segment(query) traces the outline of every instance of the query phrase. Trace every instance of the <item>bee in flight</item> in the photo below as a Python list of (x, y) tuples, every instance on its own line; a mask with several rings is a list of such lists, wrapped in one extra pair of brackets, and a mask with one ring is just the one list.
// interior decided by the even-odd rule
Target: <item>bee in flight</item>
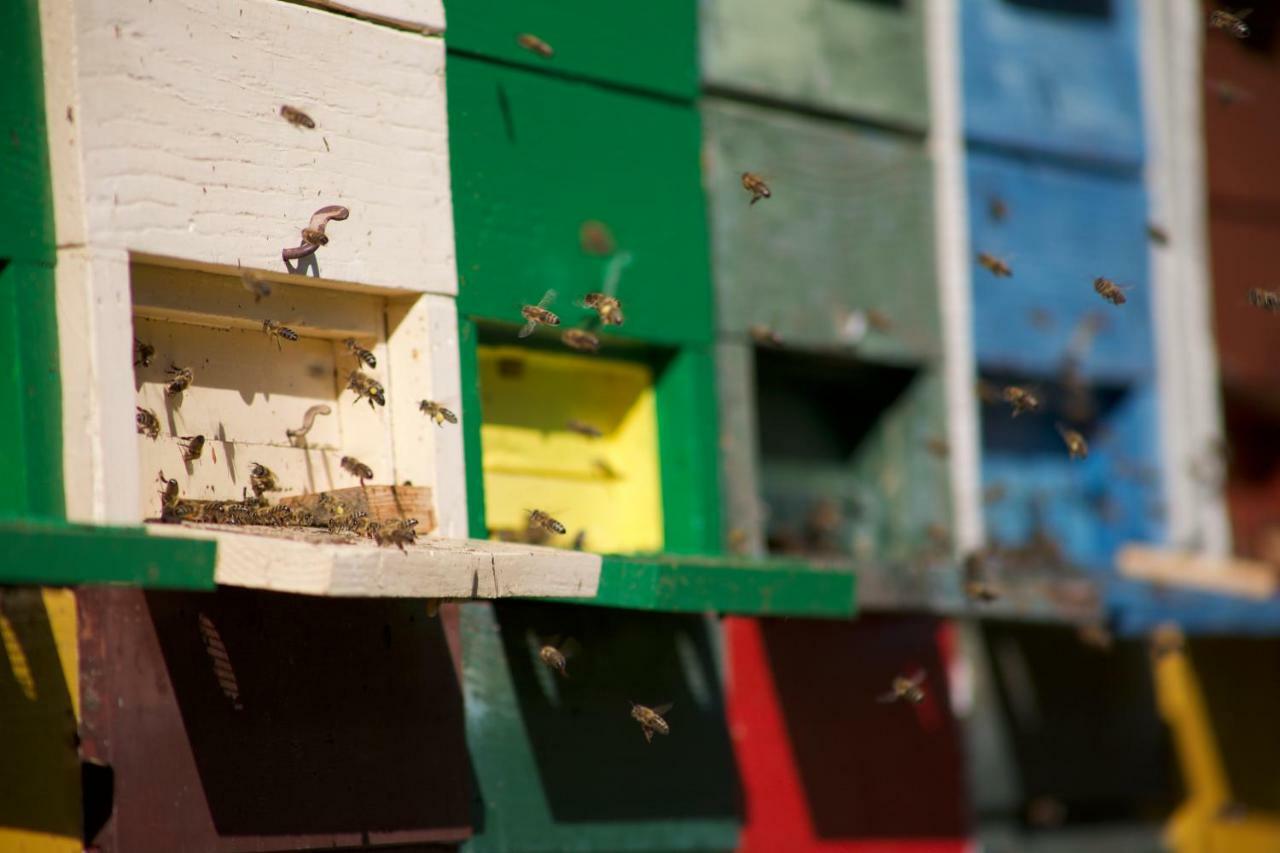
[(997, 195), (993, 195), (988, 198), (988, 214), (991, 220), (995, 222), (1002, 222), (1008, 217), (1008, 206), (1005, 200), (1001, 197)]
[(1117, 306), (1122, 305), (1128, 300), (1124, 293), (1125, 288), (1106, 278), (1102, 277), (1097, 277), (1094, 282), (1094, 289), (1105, 300)]
[(948, 458), (950, 450), (949, 443), (946, 439), (938, 436), (934, 436), (926, 439), (925, 444), (925, 449), (931, 454), (937, 458), (944, 459)]
[(652, 708), (631, 702), (631, 717), (639, 723), (647, 743), (652, 741), (654, 732), (667, 736), (670, 732), (669, 725), (663, 716), (673, 707), (673, 703), (666, 703)]
[(1013, 273), (1011, 267), (1006, 261), (986, 252), (982, 252), (977, 255), (977, 260), (980, 265), (997, 277), (1011, 277)]
[(446, 408), (440, 403), (428, 400), (421, 400), (419, 406), (420, 410), (436, 422), (438, 426), (442, 427), (445, 422), (456, 424), (458, 423), (458, 418), (453, 412)]
[(763, 324), (753, 324), (749, 330), (751, 337), (759, 344), (775, 347), (781, 347), (785, 344), (781, 335), (768, 326)]
[(1233, 13), (1223, 10), (1215, 10), (1211, 12), (1209, 19), (1209, 27), (1221, 30), (1238, 39), (1246, 39), (1250, 33), (1250, 27), (1242, 20), (1252, 12), (1252, 7)]
[(890, 691), (879, 696), (877, 701), (884, 703), (903, 701), (918, 705), (925, 697), (925, 692), (922, 685), (925, 679), (925, 672), (922, 668), (910, 677), (896, 676), (892, 679)]
[(517, 43), (523, 48), (545, 58), (551, 58), (554, 54), (554, 50), (549, 44), (540, 38), (531, 34), (526, 33), (518, 36)]
[(565, 330), (562, 334), (562, 341), (572, 349), (585, 352), (595, 352), (599, 350), (600, 340), (596, 335), (583, 329), (571, 328)]
[(593, 292), (585, 295), (583, 299), (583, 305), (596, 310), (602, 323), (606, 325), (614, 325), (619, 326), (623, 325), (624, 319), (619, 300), (614, 297), (598, 292)]
[(964, 590), (967, 598), (972, 601), (987, 602), (993, 601), (1000, 597), (1000, 590), (986, 579), (985, 561), (982, 555), (976, 551), (966, 556), (963, 563), (964, 583)]
[(540, 529), (560, 535), (566, 534), (566, 529), (563, 524), (544, 511), (538, 509), (528, 510), (528, 528), (532, 530), (535, 529)]
[(165, 372), (173, 376), (173, 378), (166, 387), (165, 395), (172, 396), (179, 395), (189, 388), (194, 381), (194, 373), (191, 367), (186, 367), (180, 368), (173, 364)]
[(340, 467), (360, 480), (362, 488), (366, 480), (370, 480), (374, 478), (374, 473), (371, 467), (353, 457), (347, 456), (343, 456), (340, 461)]
[(1068, 449), (1070, 459), (1085, 459), (1088, 455), (1088, 445), (1083, 435), (1079, 432), (1068, 428), (1059, 422), (1056, 427)]
[(1039, 398), (1032, 392), (1019, 386), (1009, 385), (1002, 390), (1002, 399), (1012, 406), (1012, 417), (1016, 417), (1025, 412), (1037, 410), (1041, 404)]
[(1271, 312), (1275, 312), (1280, 311), (1280, 293), (1259, 288), (1252, 288), (1248, 294), (1248, 301), (1255, 306)]
[(538, 651), (538, 656), (541, 662), (548, 667), (560, 673), (561, 677), (568, 678), (567, 661), (574, 653), (575, 645), (572, 640), (562, 643), (554, 638), (541, 645)]
[(242, 286), (250, 293), (254, 295), (255, 304), (259, 302), (262, 298), (271, 296), (272, 291), (271, 286), (249, 270), (241, 268), (240, 274)]
[(549, 288), (536, 305), (525, 305), (521, 308), (521, 312), (526, 322), (518, 334), (519, 339), (531, 335), (538, 325), (558, 326), (561, 318), (546, 308), (556, 299), (556, 291)]
[(308, 114), (297, 108), (287, 105), (281, 105), (279, 114), (292, 125), (309, 129), (314, 129), (316, 125), (314, 121)]
[(355, 392), (357, 405), (361, 398), (367, 398), (371, 409), (376, 405), (386, 406), (385, 392), (380, 383), (359, 370), (353, 370), (349, 375), (347, 388)]
[(584, 253), (595, 256), (604, 257), (611, 255), (616, 249), (616, 242), (607, 224), (596, 220), (589, 220), (582, 223), (579, 230), (580, 247)]
[(134, 340), (134, 366), (149, 367), (153, 358), (155, 353), (155, 349), (153, 345), (143, 342), (135, 337)]
[(158, 418), (152, 410), (141, 407), (136, 407), (136, 423), (137, 433), (144, 435), (154, 440), (158, 437), (161, 426)]
[(601, 430), (593, 425), (577, 419), (570, 419), (566, 424), (566, 429), (589, 438), (600, 438), (604, 434)]
[(278, 350), (282, 349), (280, 341), (282, 339), (294, 342), (298, 341), (299, 337), (295, 331), (271, 319), (265, 319), (263, 322), (263, 332), (275, 340)]
[(204, 435), (198, 435), (194, 436), (184, 436), (180, 437), (184, 443), (180, 444), (182, 448), (184, 461), (193, 461), (197, 460), (201, 457), (206, 441)]
[(361, 362), (371, 369), (376, 368), (377, 363), (375, 355), (370, 351), (359, 345), (354, 338), (348, 338), (343, 341), (344, 346)]
[(772, 193), (769, 187), (762, 177), (752, 172), (743, 172), (741, 176), (741, 182), (744, 189), (751, 193), (750, 205), (754, 205), (758, 201), (763, 198), (771, 198)]
[(250, 474), (250, 487), (256, 497), (261, 498), (265, 492), (279, 490), (278, 482), (275, 473), (265, 466), (257, 462), (251, 463)]

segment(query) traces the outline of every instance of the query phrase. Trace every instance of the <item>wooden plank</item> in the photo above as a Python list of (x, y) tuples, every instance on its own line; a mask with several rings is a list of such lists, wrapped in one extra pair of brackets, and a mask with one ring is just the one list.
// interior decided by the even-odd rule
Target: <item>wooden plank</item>
[(431, 488), (415, 486), (371, 486), (337, 489), (316, 494), (309, 494), (282, 498), (279, 503), (313, 512), (322, 509), (321, 495), (339, 502), (352, 513), (363, 512), (371, 521), (380, 522), (415, 518), (420, 521), (416, 529), (421, 536), (436, 529)]
[[(68, 11), (48, 14), (49, 38), (63, 48), (50, 53), (49, 104), (72, 109), (79, 131), (70, 143), (53, 147), (57, 199), (68, 207), (58, 217), (59, 245), (87, 244), (224, 265), (286, 270), (280, 250), (299, 244), (299, 232), (316, 208), (330, 204), (347, 205), (351, 219), (329, 225), (329, 243), (298, 271), (334, 280), (372, 284), (407, 291), (456, 292), (444, 95), (443, 42), (276, 0), (169, 3), (160, 10), (143, 0), (105, 6), (84, 0)], [(316, 123), (315, 130), (293, 126), (277, 114), (284, 103), (305, 111)], [(327, 44), (326, 50), (278, 51), (280, 38), (293, 44)], [(55, 65), (74, 61), (74, 75)]]
[(168, 588), (207, 589), (212, 587), (216, 551), (211, 543), (152, 538), (140, 527), (95, 527), (26, 521), (0, 525), (0, 542), (7, 559), (0, 567), (0, 582), (68, 585), (86, 583), (119, 583)]
[(893, 124), (922, 128), (929, 120), (928, 90), (926, 85), (923, 22), (929, 4), (913, 0), (897, 3), (837, 0), (716, 0), (701, 4), (701, 57), (705, 85)]
[(1256, 600), (1265, 600), (1274, 596), (1280, 583), (1276, 567), (1269, 563), (1241, 558), (1223, 558), (1207, 554), (1171, 550), (1141, 545), (1129, 544), (1120, 549), (1116, 559), (1118, 568), (1124, 576), (1156, 583), (1187, 587)]
[(978, 0), (961, 4), (965, 126), (969, 139), (1094, 160), (1104, 160), (1134, 166), (1143, 159), (1143, 128), (1138, 66), (1138, 4), (1123, 2), (1022, 3), (1005, 0)]
[(97, 831), (86, 840), (106, 853), (168, 853), (175, 850), (244, 851), (455, 844), (470, 835), (470, 796), (460, 675), (455, 668), (449, 633), (457, 634), (448, 608), (435, 620), (424, 615), (422, 601), (326, 600), (226, 588), (199, 594), (98, 588), (79, 590), (81, 673), (86, 700), (81, 747), (87, 758), (113, 770), (113, 793)]
[[(656, 0), (643, 4), (600, 5), (589, 0), (496, 0), (484, 6), (471, 2), (450, 2), (448, 6), (448, 48), (522, 66), (688, 100), (698, 95), (697, 42), (697, 6), (682, 0)], [(554, 55), (543, 56), (517, 43), (522, 34), (534, 35), (550, 47)]]
[[(719, 329), (740, 336), (758, 323), (777, 332), (785, 344), (853, 348), (870, 357), (916, 357), (937, 352), (939, 319), (932, 247), (932, 185), (925, 148), (920, 142), (890, 134), (711, 98), (704, 101), (707, 185), (711, 204)], [(774, 196), (753, 205), (739, 178), (745, 170), (765, 175)], [(892, 325), (885, 333), (872, 328), (867, 313), (881, 311)], [(799, 276), (802, 288), (778, 288), (777, 283)]]
[(443, 35), (445, 20), (443, 0), (342, 0), (289, 0), (314, 7), (360, 18), (379, 24), (422, 34)]
[(501, 597), (593, 597), (596, 592), (600, 571), (600, 557), (592, 554), (482, 540), (424, 538), (402, 550), (351, 537), (335, 536), (324, 532), (193, 524), (148, 524), (150, 535), (213, 541), (218, 545), (215, 578), (218, 584), (308, 595), (340, 597), (492, 598)]
[[(615, 336), (667, 344), (711, 339), (712, 307), (705, 212), (701, 192), (699, 115), (692, 106), (628, 94), (451, 54), (449, 62), (450, 136), (459, 257), (459, 310), (465, 317), (497, 319), (510, 325), (512, 340), (522, 321), (520, 306), (537, 302), (549, 288), (559, 293), (553, 307), (566, 326), (587, 319), (595, 312), (574, 305), (588, 292), (606, 289), (612, 279), (624, 309), (625, 325), (600, 331), (606, 353)], [(580, 247), (579, 230), (588, 220), (604, 223), (613, 235), (615, 251), (608, 258), (589, 254)]]

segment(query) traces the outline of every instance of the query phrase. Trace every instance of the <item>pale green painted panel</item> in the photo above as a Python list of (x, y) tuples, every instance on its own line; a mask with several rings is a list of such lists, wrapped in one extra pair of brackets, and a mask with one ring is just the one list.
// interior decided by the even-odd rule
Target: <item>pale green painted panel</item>
[(725, 551), (731, 554), (759, 556), (764, 553), (764, 522), (758, 475), (759, 452), (756, 428), (756, 404), (753, 346), (742, 342), (725, 342), (716, 346), (717, 388), (721, 417), (720, 437), (721, 493), (724, 503), (722, 518)]
[(924, 0), (703, 0), (701, 20), (701, 48), (704, 82), (708, 85), (838, 113), (915, 128), (925, 128), (929, 112), (924, 51)]
[[(704, 102), (705, 177), (711, 210), (714, 268), (720, 333), (740, 334), (756, 323), (774, 328), (787, 344), (856, 349), (864, 357), (912, 360), (940, 353), (938, 299), (932, 245), (932, 185), (924, 143), (895, 134), (710, 98)], [(752, 205), (739, 176), (746, 170), (765, 176), (774, 194)], [(887, 333), (868, 328), (860, 319), (869, 309), (884, 313), (892, 325)]]

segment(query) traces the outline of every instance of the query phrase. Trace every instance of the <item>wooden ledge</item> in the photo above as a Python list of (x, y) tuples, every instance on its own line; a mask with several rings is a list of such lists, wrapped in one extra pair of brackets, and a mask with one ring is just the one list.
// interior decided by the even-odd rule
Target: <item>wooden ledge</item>
[(1115, 558), (1121, 574), (1127, 577), (1150, 582), (1174, 585), (1255, 600), (1265, 600), (1275, 595), (1280, 578), (1275, 567), (1265, 562), (1240, 558), (1222, 557), (1137, 545), (1125, 545)]
[(599, 584), (601, 558), (595, 554), (484, 540), (422, 538), (402, 551), (393, 546), (379, 546), (371, 541), (316, 531), (253, 526), (229, 527), (220, 525), (151, 523), (146, 526), (152, 536), (211, 540), (217, 544), (214, 579), (218, 584), (301, 594), (338, 597), (395, 597), (472, 599), (523, 597), (594, 598)]

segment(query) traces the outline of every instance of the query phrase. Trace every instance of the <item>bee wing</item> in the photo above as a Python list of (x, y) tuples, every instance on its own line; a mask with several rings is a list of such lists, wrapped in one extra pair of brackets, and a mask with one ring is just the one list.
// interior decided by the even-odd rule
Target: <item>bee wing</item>
[(1248, 16), (1254, 11), (1253, 8), (1247, 8), (1234, 13), (1234, 17), (1238, 20), (1242, 20)]
[(908, 679), (911, 685), (918, 686), (924, 682), (926, 675), (925, 669), (919, 669)]
[(891, 703), (897, 701), (898, 695), (896, 691), (891, 690), (877, 697), (877, 702), (884, 703)]
[(537, 307), (545, 309), (556, 299), (557, 294), (554, 289), (548, 289), (544, 294), (537, 304)]
[(572, 637), (565, 639), (563, 643), (558, 644), (558, 649), (567, 659), (571, 659), (578, 655), (582, 650), (581, 644), (575, 639)]
[(664, 715), (672, 709), (674, 703), (670, 702), (655, 706), (651, 709), (658, 715)]
[(517, 337), (521, 339), (525, 338), (532, 334), (538, 324), (534, 321), (530, 320), (524, 325), (518, 333)]
[(448, 422), (452, 424), (458, 424), (458, 417), (451, 411), (447, 409), (441, 409), (440, 412), (441, 416)]
[(647, 726), (642, 725), (642, 732), (645, 738), (647, 743), (651, 743), (653, 736), (653, 730)]

